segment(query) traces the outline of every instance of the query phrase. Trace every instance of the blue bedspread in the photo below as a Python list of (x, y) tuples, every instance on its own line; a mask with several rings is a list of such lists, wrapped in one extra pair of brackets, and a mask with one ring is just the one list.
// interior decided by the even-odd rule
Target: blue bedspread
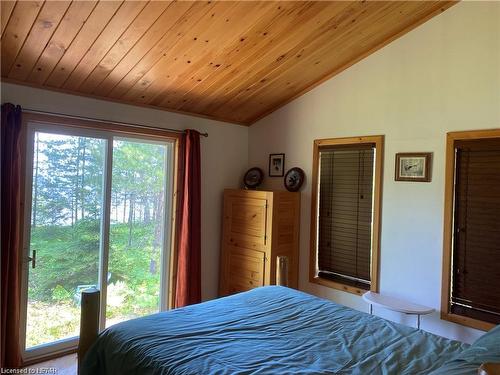
[(443, 338), (420, 330), (394, 323), (289, 288), (270, 286), (192, 306), (120, 323), (102, 332), (97, 341), (86, 356), (82, 370), (82, 375), (173, 374), (399, 374), (427, 374), (464, 350), (470, 345)]

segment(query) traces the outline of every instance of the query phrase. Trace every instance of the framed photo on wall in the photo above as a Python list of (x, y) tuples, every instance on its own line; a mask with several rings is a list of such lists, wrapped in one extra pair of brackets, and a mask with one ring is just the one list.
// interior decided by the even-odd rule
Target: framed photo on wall
[(269, 176), (272, 177), (283, 177), (284, 175), (284, 171), (285, 155), (286, 154), (283, 153), (279, 154), (270, 154), (269, 157)]
[(397, 153), (395, 160), (395, 180), (398, 181), (431, 182), (431, 174), (432, 153)]

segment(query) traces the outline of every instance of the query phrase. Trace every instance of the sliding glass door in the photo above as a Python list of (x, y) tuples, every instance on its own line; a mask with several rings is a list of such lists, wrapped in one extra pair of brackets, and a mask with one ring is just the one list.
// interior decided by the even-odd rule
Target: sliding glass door
[(100, 328), (126, 320), (167, 309), (168, 277), (171, 237), (171, 220), (173, 181), (173, 142), (139, 137), (122, 138), (113, 133), (38, 123), (28, 125), (25, 230), (25, 253), (23, 265), (23, 289), (21, 336), (25, 343), (24, 357), (29, 359), (67, 350), (76, 346), (80, 327), (81, 291), (92, 286), (101, 290)]
[(26, 296), (26, 348), (31, 348), (78, 336), (80, 315), (78, 289), (85, 285), (97, 285), (99, 276), (100, 230), (103, 218), (102, 209), (104, 182), (104, 157), (106, 153), (107, 139), (79, 135), (59, 134), (44, 131), (31, 132), (32, 150), (31, 187), (30, 191), (31, 214), (26, 224), (30, 229), (28, 256), (32, 259), (25, 258), (25, 270), (29, 270), (25, 292)]
[(163, 298), (161, 294), (162, 276), (161, 268), (163, 251), (165, 240), (165, 203), (167, 176), (168, 149), (165, 144), (148, 142), (130, 139), (115, 139), (113, 143), (113, 166), (112, 171), (110, 244), (109, 248), (106, 320), (106, 327), (125, 320), (157, 312), (161, 307)]

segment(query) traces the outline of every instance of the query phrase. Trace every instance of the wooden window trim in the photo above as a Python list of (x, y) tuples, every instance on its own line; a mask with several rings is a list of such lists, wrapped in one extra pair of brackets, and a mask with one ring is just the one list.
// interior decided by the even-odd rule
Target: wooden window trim
[(452, 261), (451, 263), (453, 248), (452, 243), (453, 239), (454, 191), (455, 161), (455, 145), (457, 141), (496, 138), (500, 138), (500, 129), (493, 129), (489, 130), (447, 132), (446, 150), (445, 185), (444, 208), (443, 247), (442, 281), (441, 300), (441, 319), (484, 331), (487, 331), (495, 327), (495, 324), (472, 318), (456, 314), (450, 312)]
[[(169, 265), (169, 284), (167, 308), (171, 309), (175, 307), (176, 284), (177, 264), (178, 219), (179, 175), (181, 166), (179, 162), (180, 142), (183, 134), (161, 129), (136, 127), (117, 124), (112, 122), (77, 119), (54, 115), (23, 112), (22, 115), (23, 139), (23, 155), (26, 151), (26, 131), (28, 123), (39, 123), (64, 126), (79, 129), (86, 129), (114, 133), (118, 135), (137, 137), (146, 136), (150, 139), (169, 140), (174, 142), (173, 153), (173, 163), (174, 167), (173, 176), (173, 183), (174, 189), (172, 203), (172, 207), (173, 219), (172, 217), (171, 249)], [(23, 159), (23, 172), (25, 169), (25, 162)], [(24, 197), (24, 188), (21, 196)], [(24, 198), (22, 203), (24, 206)]]
[(364, 294), (366, 290), (338, 282), (332, 281), (318, 276), (316, 267), (317, 261), (317, 223), (318, 201), (318, 189), (319, 151), (321, 147), (369, 144), (375, 144), (376, 155), (375, 159), (374, 198), (373, 209), (374, 213), (373, 217), (372, 240), (371, 267), (371, 276), (370, 291), (379, 292), (379, 270), (381, 209), (383, 164), (384, 152), (384, 135), (378, 135), (376, 136), (369, 136), (338, 138), (320, 139), (315, 140), (313, 146), (313, 152), (311, 214), (310, 248), (309, 265), (309, 281), (316, 284), (358, 295)]

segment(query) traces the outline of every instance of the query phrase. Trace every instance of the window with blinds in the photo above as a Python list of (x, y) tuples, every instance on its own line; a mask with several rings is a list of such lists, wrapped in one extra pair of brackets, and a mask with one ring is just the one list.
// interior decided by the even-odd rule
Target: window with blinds
[(370, 289), (373, 209), (375, 144), (357, 144), (356, 145), (328, 147), (319, 149), (318, 215), (317, 260), (318, 276), (324, 278), (363, 289)]
[(452, 280), (450, 302), (450, 309), (452, 313), (495, 324), (500, 324), (500, 138), (483, 140), (461, 141), (455, 142), (455, 179), (452, 260)]

